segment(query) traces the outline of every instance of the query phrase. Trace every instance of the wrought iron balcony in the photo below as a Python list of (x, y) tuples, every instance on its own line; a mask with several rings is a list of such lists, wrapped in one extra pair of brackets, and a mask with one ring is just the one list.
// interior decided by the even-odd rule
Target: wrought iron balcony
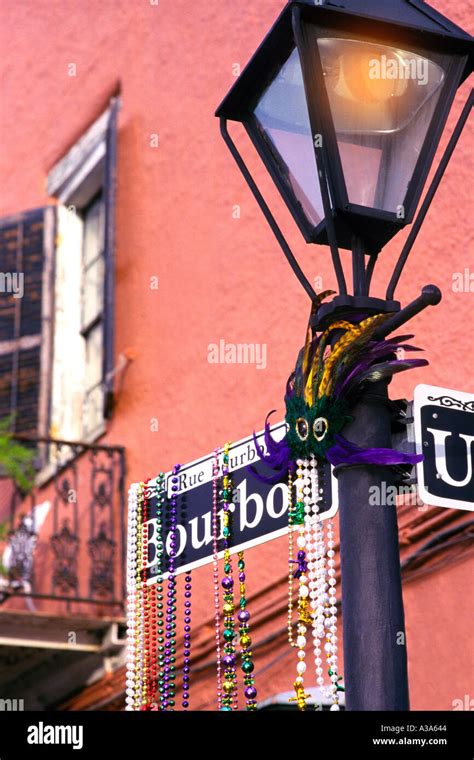
[[(27, 438), (18, 435), (15, 439), (36, 449), (41, 468), (38, 474), (38, 484), (26, 494), (10, 480), (0, 479), (0, 521), (4, 528), (0, 543), (0, 603), (19, 609), (18, 599), (24, 598), (24, 605), (31, 611), (47, 612), (60, 609), (54, 603), (62, 602), (61, 608), (76, 613), (91, 613), (91, 605), (105, 606), (108, 614), (122, 613), (125, 596), (125, 449), (118, 446), (94, 445), (43, 438)], [(100, 614), (98, 607), (94, 607), (93, 614)]]

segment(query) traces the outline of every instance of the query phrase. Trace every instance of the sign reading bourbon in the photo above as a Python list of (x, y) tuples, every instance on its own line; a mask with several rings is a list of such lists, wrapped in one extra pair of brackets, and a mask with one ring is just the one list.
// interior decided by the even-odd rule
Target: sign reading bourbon
[[(270, 485), (254, 477), (247, 467), (251, 465), (259, 472), (269, 474), (265, 466), (259, 459), (252, 436), (231, 445), (229, 452), (229, 467), (233, 483), (233, 503), (230, 508), (234, 511), (232, 545), (232, 553), (260, 544), (285, 534), (288, 529), (288, 487), (286, 481)], [(179, 480), (177, 496), (178, 522), (176, 534), (176, 563), (177, 573), (192, 569), (211, 562), (213, 557), (213, 535), (212, 524), (213, 490), (212, 475), (214, 455), (211, 454), (181, 467), (178, 474)], [(324, 520), (337, 513), (337, 486), (330, 464), (323, 464), (319, 470), (321, 500), (319, 509)], [(149, 505), (151, 517), (148, 522), (148, 576), (150, 584), (156, 581), (156, 546), (157, 542), (156, 499), (153, 495)], [(285, 422), (272, 426), (272, 434), (276, 441), (285, 434)], [(222, 510), (218, 511), (218, 545), (220, 548), (223, 535)], [(164, 476), (169, 497), (171, 494), (171, 471)], [(168, 529), (164, 535), (167, 554), (169, 550), (170, 538)], [(264, 447), (263, 432), (257, 435), (258, 444)], [(219, 467), (222, 472), (222, 452), (219, 453)], [(149, 485), (153, 488), (156, 480), (152, 480)]]

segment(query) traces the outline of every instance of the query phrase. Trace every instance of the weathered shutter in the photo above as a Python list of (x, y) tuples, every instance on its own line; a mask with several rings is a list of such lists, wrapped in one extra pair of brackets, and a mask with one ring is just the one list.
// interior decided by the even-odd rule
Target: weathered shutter
[(43, 435), (47, 433), (51, 351), (52, 281), (54, 245), (55, 207), (47, 207), (23, 212), (15, 216), (0, 219), (0, 420), (11, 417), (11, 427), (14, 432), (31, 435)]
[(113, 407), (113, 389), (115, 358), (114, 346), (115, 334), (115, 225), (117, 158), (117, 124), (120, 101), (118, 97), (111, 100), (106, 139), (106, 151), (104, 171), (104, 183), (103, 188), (105, 203), (105, 270), (104, 293), (104, 341), (103, 372), (105, 392), (104, 415), (107, 419), (111, 416)]

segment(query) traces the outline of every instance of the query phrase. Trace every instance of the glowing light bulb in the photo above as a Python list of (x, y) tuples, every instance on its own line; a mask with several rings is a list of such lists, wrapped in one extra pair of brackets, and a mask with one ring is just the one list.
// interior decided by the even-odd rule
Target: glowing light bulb
[(420, 55), (381, 44), (348, 39), (332, 38), (319, 38), (318, 42), (326, 87), (336, 131), (341, 134), (371, 134), (395, 132), (402, 129), (413, 120), (422, 106), (440, 87), (444, 79), (444, 73), (436, 63)]
[[(338, 57), (339, 77), (333, 91), (340, 96), (357, 102), (361, 104), (382, 103), (393, 97), (402, 97), (407, 89), (408, 83), (406, 78), (391, 79), (381, 76), (373, 64), (374, 58), (373, 52), (361, 50), (349, 50)], [(395, 66), (385, 68), (392, 70), (396, 68), (403, 72), (404, 66), (403, 56), (395, 52), (388, 60)]]

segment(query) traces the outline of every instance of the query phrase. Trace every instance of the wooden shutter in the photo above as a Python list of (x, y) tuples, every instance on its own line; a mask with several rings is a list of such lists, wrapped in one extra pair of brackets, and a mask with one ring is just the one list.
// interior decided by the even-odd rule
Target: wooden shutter
[[(51, 369), (52, 274), (53, 268), (55, 213), (54, 207), (46, 207), (23, 212), (15, 216), (0, 219), (0, 419), (12, 417), (11, 429), (18, 433), (33, 435), (46, 435), (48, 426), (48, 402), (50, 389)], [(16, 292), (12, 292), (12, 284)]]

